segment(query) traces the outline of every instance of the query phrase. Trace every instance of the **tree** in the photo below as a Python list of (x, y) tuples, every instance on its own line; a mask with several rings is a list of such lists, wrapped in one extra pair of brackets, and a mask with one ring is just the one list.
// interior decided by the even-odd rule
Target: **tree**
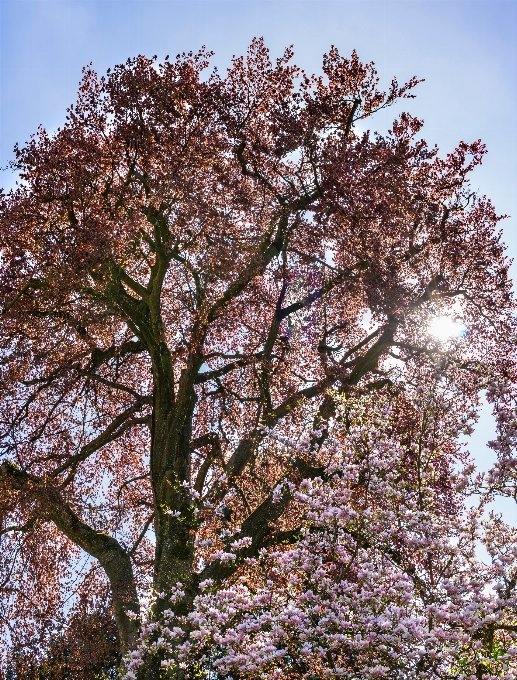
[[(156, 644), (158, 624), (168, 618), (188, 635), (208, 590), (216, 599), (243, 578), (260, 585), (269, 555), (308, 550), (318, 532), (299, 521), (308, 487), (328, 489), (329, 502), (341, 493), (330, 480), (331, 448), (342, 444), (341, 460), (353, 464), (349, 433), (366, 426), (360, 410), (372, 412), (372, 438), (379, 430), (377, 404), (393, 410), (397, 424), (388, 436), (395, 467), (409, 471), (407, 496), (431, 486), (440, 512), (462, 512), (455, 481), (456, 435), (471, 422), (480, 390), (487, 389), (501, 409), (501, 457), (509, 460), (513, 425), (512, 394), (504, 391), (514, 378), (514, 309), (496, 214), (489, 200), (471, 191), (468, 176), (486, 152), (481, 142), (463, 143), (443, 159), (419, 137), (423, 122), (402, 113), (386, 135), (356, 132), (356, 123), (412, 94), (416, 79), (380, 92), (374, 65), (341, 57), (335, 47), (323, 58), (323, 77), (309, 76), (291, 64), (291, 49), (273, 65), (261, 40), (253, 41), (246, 58), (234, 59), (226, 77), (202, 77), (210, 55), (188, 53), (162, 63), (138, 56), (99, 79), (91, 68), (85, 69), (77, 103), (69, 109), (65, 125), (51, 136), (43, 129), (15, 154), (19, 185), (3, 197), (0, 220), (2, 318), (0, 359), (2, 450), (1, 483), (3, 620), (11, 643), (10, 662), (41, 656), (55, 630), (67, 629), (67, 599), (76, 588), (92, 598), (108, 584), (122, 653)], [(435, 482), (417, 479), (414, 446), (421, 437), (442, 453)], [(195, 671), (167, 663), (171, 652), (156, 646), (136, 672), (147, 678)], [(449, 395), (449, 407), (430, 433), (417, 406), (422, 390), (432, 402), (433, 389)], [(460, 320), (463, 338), (440, 338), (429, 331), (436, 318)], [(364, 552), (382, 550), (347, 519), (338, 528)], [(155, 622), (141, 630), (138, 594), (151, 586), (159, 596), (148, 615)], [(326, 672), (324, 663), (310, 669), (289, 665), (293, 678)], [(325, 663), (360, 668), (367, 662), (333, 658), (329, 648)], [(419, 575), (404, 555), (398, 567), (410, 579)], [(504, 489), (506, 476), (494, 474), (490, 487)], [(359, 497), (367, 479), (362, 472), (353, 483)], [(295, 442), (308, 441), (286, 455), (284, 441)], [(200, 650), (197, 673), (209, 657)], [(85, 552), (90, 559), (80, 569), (78, 561)]]
[[(337, 423), (324, 445), (315, 451), (308, 442), (294, 442), (282, 437), (276, 440), (287, 453), (309, 457), (323, 467), (319, 477), (281, 483), (274, 491), (274, 502), (281, 503), (288, 494), (297, 514), (294, 530), (279, 532), (275, 546), (261, 551), (258, 559), (246, 559), (239, 578), (222, 586), (210, 578), (203, 583), (190, 613), (180, 622), (168, 612), (158, 621), (151, 610), (144, 615), (143, 639), (127, 661), (126, 679), (133, 678), (148, 656), (163, 655), (164, 678), (178, 678), (177, 669), (185, 668), (188, 677), (244, 678), (426, 678), (511, 678), (516, 674), (517, 639), (515, 586), (517, 534), (496, 518), (483, 522), (483, 507), (467, 510), (472, 470), (456, 441), (458, 434), (457, 397), (435, 381), (428, 394), (417, 396), (410, 404), (388, 395), (341, 400), (337, 405)], [(228, 545), (231, 552), (211, 557), (236, 562), (242, 539)], [(492, 557), (487, 566), (475, 553), (482, 543)], [(175, 601), (184, 594), (177, 588)]]

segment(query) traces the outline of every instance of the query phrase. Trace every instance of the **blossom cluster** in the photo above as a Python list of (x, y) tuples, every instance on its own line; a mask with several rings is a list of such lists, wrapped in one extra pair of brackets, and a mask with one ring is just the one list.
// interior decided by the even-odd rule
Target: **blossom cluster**
[[(281, 481), (271, 492), (275, 503), (287, 492), (301, 519), (295, 541), (264, 547), (226, 582), (204, 581), (188, 615), (176, 617), (168, 610), (160, 620), (153, 618), (152, 607), (143, 623), (141, 644), (127, 662), (126, 680), (133, 680), (146, 655), (159, 655), (163, 671), (173, 677), (180, 667), (186, 677), (225, 678), (347, 678), (351, 680), (396, 677), (437, 678), (454, 676), (460, 680), (514, 678), (517, 673), (517, 599), (514, 592), (517, 557), (517, 536), (498, 519), (485, 520), (482, 508), (468, 508), (467, 491), (472, 468), (458, 450), (449, 446), (447, 418), (435, 398), (426, 422), (439, 418), (441, 429), (438, 440), (436, 424), (406, 442), (397, 428), (398, 413), (390, 402), (375, 404), (369, 399), (354, 405), (353, 421), (345, 433), (338, 424), (317, 453), (309, 440), (302, 444), (275, 438), (292, 452), (325, 462), (324, 472), (318, 477)], [(219, 552), (212, 557), (222, 562), (236, 560), (238, 551), (251, 545), (250, 536), (232, 541), (233, 553)], [(478, 558), (479, 545), (484, 544), (491, 559), (487, 565)], [(171, 601), (183, 597), (179, 583)]]

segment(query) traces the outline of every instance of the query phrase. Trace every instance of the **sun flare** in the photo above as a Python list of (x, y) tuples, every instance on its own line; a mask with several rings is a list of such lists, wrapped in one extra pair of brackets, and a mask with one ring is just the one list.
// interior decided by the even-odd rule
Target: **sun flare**
[(454, 338), (460, 338), (466, 336), (466, 328), (463, 323), (447, 316), (442, 316), (433, 318), (429, 326), (429, 334), (439, 340), (446, 340)]

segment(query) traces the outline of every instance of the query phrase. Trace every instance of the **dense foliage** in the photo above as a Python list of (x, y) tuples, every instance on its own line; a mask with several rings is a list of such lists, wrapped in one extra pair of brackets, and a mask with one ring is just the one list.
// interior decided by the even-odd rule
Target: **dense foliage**
[[(309, 76), (291, 64), (291, 50), (272, 65), (263, 42), (255, 40), (244, 58), (235, 58), (226, 76), (204, 75), (210, 55), (203, 51), (163, 62), (138, 56), (100, 78), (88, 67), (64, 126), (51, 136), (43, 129), (16, 153), (17, 187), (1, 198), (0, 456), (0, 579), (4, 677), (17, 678), (38, 667), (39, 677), (93, 678), (112, 673), (124, 653), (125, 677), (460, 678), (514, 677), (516, 550), (514, 531), (483, 510), (495, 493), (514, 494), (515, 376), (514, 304), (495, 212), (489, 200), (472, 192), (468, 176), (486, 153), (481, 142), (463, 143), (443, 158), (421, 138), (422, 122), (403, 112), (385, 135), (363, 131), (374, 113), (412, 95), (416, 80), (381, 91), (373, 64), (342, 58), (334, 47), (323, 59), (323, 76)], [(496, 410), (498, 463), (486, 479), (477, 475), (460, 441), (472, 428), (483, 389)]]

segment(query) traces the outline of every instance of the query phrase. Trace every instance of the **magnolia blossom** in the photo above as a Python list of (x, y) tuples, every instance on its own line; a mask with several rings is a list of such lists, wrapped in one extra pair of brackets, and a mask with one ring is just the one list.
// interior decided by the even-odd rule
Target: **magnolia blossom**
[[(142, 634), (137, 652), (126, 659), (127, 680), (149, 654), (166, 655), (160, 666), (174, 678), (180, 667), (188, 678), (315, 678), (460, 678), (514, 678), (517, 673), (517, 597), (514, 589), (517, 563), (517, 534), (498, 519), (485, 520), (482, 505), (469, 508), (468, 498), (474, 490), (470, 459), (457, 443), (458, 425), (447, 409), (447, 397), (437, 390), (432, 400), (419, 397), (422, 410), (420, 434), (408, 440), (398, 428), (399, 407), (388, 400), (344, 401), (326, 443), (316, 453), (308, 442), (297, 445), (296, 454), (321, 463), (321, 475), (276, 485), (274, 503), (287, 493), (297, 510), (296, 543), (286, 539), (285, 545), (243, 560), (239, 575), (220, 587), (211, 580), (202, 583), (190, 613), (175, 618), (171, 611), (156, 621), (152, 606), (144, 612)], [(235, 553), (218, 552), (213, 558), (238, 560), (238, 551), (251, 545), (250, 537), (230, 541)], [(272, 442), (293, 453), (293, 442), (269, 432)], [(486, 565), (477, 555), (482, 544), (488, 552), (491, 561)], [(338, 421), (347, 412), (348, 429)], [(181, 584), (170, 599), (180, 600)]]

